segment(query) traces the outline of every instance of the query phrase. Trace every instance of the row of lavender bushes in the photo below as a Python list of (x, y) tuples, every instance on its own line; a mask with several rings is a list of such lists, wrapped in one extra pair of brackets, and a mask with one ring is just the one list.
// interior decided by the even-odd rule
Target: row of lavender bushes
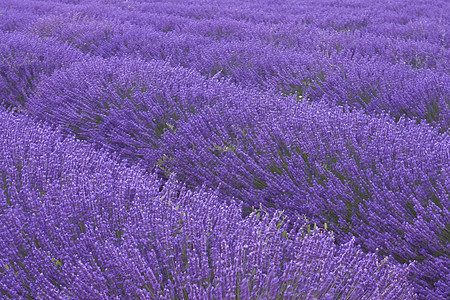
[(428, 289), (429, 294), (438, 286), (444, 295), (448, 289), (449, 253), (447, 233), (450, 222), (449, 204), (450, 168), (450, 136), (439, 132), (428, 125), (419, 125), (410, 120), (403, 119), (396, 122), (386, 115), (374, 117), (354, 109), (330, 107), (324, 103), (297, 102), (295, 97), (287, 98), (240, 88), (231, 83), (205, 79), (195, 72), (169, 66), (161, 62), (144, 62), (138, 59), (97, 59), (75, 64), (66, 71), (58, 71), (39, 83), (35, 97), (29, 100), (27, 108), (33, 115), (64, 127), (65, 131), (118, 153), (130, 160), (141, 161), (167, 176), (175, 172), (179, 179), (192, 187), (204, 185), (218, 187), (223, 195), (240, 199), (249, 207), (262, 203), (269, 208), (276, 208), (307, 215), (319, 224), (329, 223), (339, 242), (343, 243), (353, 238), (366, 250), (384, 255), (392, 254), (399, 262), (418, 261), (418, 266), (411, 274), (419, 289)]
[[(388, 11), (381, 9), (381, 2), (370, 6), (358, 1), (348, 1), (346, 8), (335, 1), (323, 1), (327, 11), (308, 1), (294, 9), (279, 3), (263, 6), (233, 0), (226, 5), (202, 4), (103, 1), (103, 5), (89, 1), (44, 2), (40, 1), (5, 1), (0, 25), (2, 29), (0, 94), (7, 106), (16, 106), (48, 122), (60, 125), (63, 131), (117, 153), (131, 165), (138, 162), (145, 168), (157, 171), (164, 178), (174, 175), (192, 189), (203, 185), (218, 189), (220, 199), (242, 199), (244, 216), (261, 202), (267, 210), (284, 209), (291, 220), (298, 214), (304, 214), (321, 226), (328, 225), (341, 245), (354, 239), (365, 251), (392, 256), (399, 262), (418, 261), (407, 273), (421, 299), (442, 299), (450, 296), (449, 211), (450, 174), (449, 107), (448, 36), (449, 20), (438, 12), (449, 3), (439, 1), (427, 8), (417, 2), (401, 9), (398, 1), (391, 1)], [(362, 13), (370, 7), (371, 15)]]
[(128, 167), (104, 151), (94, 149), (90, 144), (65, 136), (41, 123), (36, 123), (24, 116), (0, 110), (0, 151), (1, 155), (0, 232), (0, 292), (5, 298), (21, 299), (243, 299), (415, 299), (413, 288), (406, 278), (410, 266), (401, 266), (387, 258), (381, 261), (375, 254), (365, 254), (351, 241), (340, 246), (335, 246), (332, 234), (320, 229), (301, 226), (302, 219), (288, 230), (282, 212), (271, 216), (262, 210), (254, 211), (248, 218), (242, 219), (239, 204), (225, 204), (217, 194), (210, 190), (202, 189), (192, 192), (173, 180), (165, 183), (139, 166)]
[[(244, 86), (252, 85), (312, 100), (324, 99), (334, 104), (348, 104), (371, 113), (388, 112), (396, 117), (405, 116), (433, 124), (444, 131), (450, 127), (449, 89), (450, 75), (448, 68), (450, 40), (445, 33), (449, 28), (449, 20), (435, 8), (448, 9), (448, 3), (436, 1), (436, 5), (424, 12), (421, 5), (410, 5), (411, 12), (392, 4), (388, 14), (379, 7), (379, 2), (368, 7), (362, 3), (354, 3), (348, 7), (336, 7), (335, 1), (325, 2), (333, 12), (331, 18), (328, 10), (312, 9), (313, 3), (307, 2), (295, 10), (282, 22), (279, 15), (287, 8), (282, 5), (270, 5), (272, 19), (259, 16), (259, 9), (250, 20), (242, 20), (242, 13), (232, 13), (222, 8), (224, 14), (215, 19), (201, 15), (205, 8), (194, 5), (189, 14), (184, 11), (185, 4), (114, 3), (99, 5), (86, 0), (86, 5), (61, 4), (57, 6), (43, 5), (30, 9), (30, 5), (9, 3), (11, 17), (4, 20), (5, 31), (22, 32), (25, 40), (29, 38), (52, 39), (69, 44), (83, 53), (105, 57), (135, 54), (147, 59), (164, 59), (172, 64), (196, 69), (203, 75), (231, 78), (234, 82)], [(29, 15), (31, 11), (37, 15), (25, 28), (14, 22), (15, 16)], [(239, 5), (240, 11), (247, 5), (238, 1), (233, 5)], [(368, 8), (372, 9), (373, 17), (367, 14)], [(323, 22), (307, 22), (311, 19)]]

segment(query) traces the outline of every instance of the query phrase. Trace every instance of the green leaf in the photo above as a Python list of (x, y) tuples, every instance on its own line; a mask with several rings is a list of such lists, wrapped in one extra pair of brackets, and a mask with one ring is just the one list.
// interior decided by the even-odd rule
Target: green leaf
[(57, 261), (55, 258), (51, 258), (52, 261), (55, 266), (62, 266), (62, 261), (58, 259)]
[(281, 222), (280, 222), (276, 225), (276, 229), (279, 230), (284, 223), (284, 222), (286, 218), (286, 216), (284, 216)]

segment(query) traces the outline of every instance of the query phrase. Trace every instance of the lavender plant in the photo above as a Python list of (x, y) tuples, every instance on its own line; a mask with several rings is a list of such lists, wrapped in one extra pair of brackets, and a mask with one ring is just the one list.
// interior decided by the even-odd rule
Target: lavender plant
[(25, 11), (14, 9), (1, 10), (0, 15), (0, 32), (11, 32), (17, 30), (21, 30), (25, 27), (30, 25), (39, 17), (33, 13), (29, 11)]
[[(263, 120), (256, 126), (243, 122), (246, 118), (220, 109), (201, 116), (193, 116), (188, 124), (179, 124), (177, 133), (169, 133), (164, 137), (171, 154), (169, 168), (187, 181), (202, 182), (212, 186), (221, 186), (224, 192), (239, 198), (251, 207), (259, 200), (269, 207), (283, 208), (305, 214), (319, 222), (331, 223), (338, 237), (345, 241), (356, 235), (358, 241), (366, 250), (393, 255), (401, 262), (416, 260), (422, 264), (412, 276), (419, 290), (426, 290), (428, 294), (436, 287), (442, 285), (442, 289), (432, 296), (438, 298), (447, 296), (447, 279), (439, 274), (446, 274), (449, 262), (447, 230), (450, 222), (449, 206), (449, 136), (440, 134), (428, 126), (418, 125), (406, 120), (395, 124), (387, 115), (383, 118), (371, 118), (360, 112), (345, 112), (330, 108), (325, 105), (311, 105), (303, 103), (295, 106), (281, 118), (275, 114), (268, 120)], [(219, 124), (216, 130), (206, 131), (210, 124)]]
[(0, 111), (0, 120), (4, 126), (0, 131), (0, 168), (2, 176), (0, 199), (1, 213), (0, 293), (7, 298), (30, 298), (51, 297), (55, 299), (81, 298), (98, 299), (136, 298), (141, 299), (258, 299), (291, 299), (330, 298), (385, 299), (392, 298), (416, 299), (405, 276), (411, 266), (400, 266), (387, 258), (381, 262), (374, 254), (366, 255), (351, 241), (343, 246), (336, 246), (330, 233), (317, 229), (304, 231), (299, 222), (288, 232), (281, 213), (272, 217), (260, 211), (245, 219), (241, 219), (239, 205), (225, 205), (216, 193), (203, 189), (193, 192), (170, 180), (161, 189), (161, 182), (153, 175), (145, 173), (139, 166), (127, 167), (103, 151), (97, 151), (87, 144), (61, 134), (41, 124), (35, 124), (26, 117)]
[(0, 102), (7, 105), (20, 106), (24, 106), (30, 94), (43, 74), (51, 74), (54, 70), (83, 59), (82, 54), (66, 45), (53, 40), (44, 41), (19, 33), (0, 33), (1, 42), (0, 47)]
[(42, 80), (33, 97), (27, 105), (27, 109), (40, 118), (66, 127), (80, 139), (97, 140), (97, 144), (117, 152), (127, 159), (145, 158), (148, 165), (155, 164), (163, 154), (160, 141), (163, 134), (167, 131), (177, 131), (177, 121), (187, 119), (201, 109), (212, 105), (222, 98), (230, 89), (214, 80), (206, 80), (194, 70), (170, 67), (165, 61), (156, 61), (146, 62), (137, 58), (129, 57), (107, 59), (96, 58), (77, 63), (69, 68), (56, 72), (51, 76)]
[[(53, 148), (30, 149), (30, 135), (17, 145), (5, 142), (2, 157), (5, 215), (5, 241), (0, 250), (11, 249), (13, 265), (6, 261), (0, 281), (10, 297), (97, 298), (281, 298), (401, 298), (401, 291), (385, 280), (388, 287), (377, 289), (372, 281), (351, 281), (327, 268), (346, 248), (353, 256), (346, 262), (345, 273), (353, 276), (353, 263), (369, 264), (390, 254), (396, 260), (387, 266), (417, 261), (399, 272), (405, 298), (411, 298), (404, 276), (420, 299), (445, 299), (450, 297), (449, 224), (450, 164), (448, 128), (450, 123), (449, 80), (450, 19), (443, 12), (450, 10), (448, 1), (349, 1), (245, 1), (237, 0), (217, 1), (63, 0), (56, 1), (1, 0), (0, 7), (0, 101), (58, 127), (62, 134), (41, 129), (59, 142), (47, 141)], [(84, 158), (66, 157), (57, 149), (73, 142), (67, 135), (96, 145), (83, 155), (90, 158), (100, 147), (117, 153), (115, 160), (125, 160), (122, 170), (154, 170), (158, 175), (143, 175), (152, 187), (120, 181), (112, 166), (80, 167)], [(307, 240), (316, 245), (331, 245), (328, 253), (312, 252), (325, 260), (316, 261), (320, 269), (304, 264), (286, 246), (301, 248)], [(301, 231), (298, 214), (333, 230), (336, 243), (324, 232), (293, 242)], [(276, 223), (269, 242), (271, 250), (262, 250), (253, 232)], [(254, 244), (256, 272), (244, 263), (252, 256), (238, 247), (246, 243)], [(294, 273), (288, 270), (289, 261), (313, 274), (323, 267), (325, 277)], [(23, 131), (1, 129), (6, 140), (13, 134), (35, 133), (34, 124)], [(150, 209), (144, 204), (164, 197), (172, 202)], [(58, 152), (59, 162), (42, 161), (44, 154)], [(250, 214), (259, 204), (272, 217)], [(146, 232), (154, 232), (160, 222), (154, 216), (171, 224), (144, 238)], [(23, 172), (23, 163), (31, 159), (40, 166)], [(291, 221), (279, 228), (281, 208)], [(216, 215), (231, 219), (231, 223), (208, 220)], [(130, 260), (137, 260), (132, 273), (124, 273)], [(75, 199), (89, 199), (82, 204), (72, 205)], [(212, 228), (206, 237), (200, 233), (205, 227)], [(323, 284), (306, 286), (321, 277)], [(352, 241), (370, 255), (360, 254)], [(16, 117), (4, 115), (5, 125)], [(9, 153), (18, 147), (24, 156)], [(280, 267), (271, 256), (282, 257)], [(237, 235), (228, 226), (240, 226)], [(42, 217), (44, 202), (49, 213)], [(75, 177), (77, 167), (84, 178)], [(31, 123), (20, 116), (17, 122)], [(136, 211), (148, 211), (142, 218)], [(172, 180), (180, 180), (189, 190)], [(232, 215), (221, 214), (223, 208)]]
[[(30, 110), (51, 122), (69, 126), (82, 138), (91, 140), (128, 158), (142, 157), (149, 168), (157, 167), (163, 174), (176, 173), (179, 179), (192, 187), (204, 185), (214, 188), (219, 186), (223, 197), (236, 197), (250, 207), (262, 202), (265, 206), (305, 214), (319, 223), (330, 223), (340, 242), (345, 242), (356, 236), (356, 240), (366, 250), (384, 255), (393, 254), (401, 262), (417, 260), (421, 263), (414, 274), (418, 289), (432, 290), (434, 286), (444, 282), (436, 270), (444, 273), (447, 269), (448, 242), (444, 237), (449, 222), (447, 181), (449, 137), (434, 130), (429, 125), (418, 125), (405, 120), (396, 123), (388, 116), (375, 118), (356, 111), (351, 112), (322, 105), (316, 105), (261, 93), (258, 97), (252, 97), (235, 85), (208, 80), (198, 84), (203, 87), (209, 86), (217, 91), (227, 91), (212, 97), (215, 93), (196, 98), (188, 88), (182, 99), (197, 99), (198, 102), (174, 102), (172, 95), (179, 93), (172, 86), (154, 106), (159, 104), (164, 115), (143, 115), (144, 110), (137, 103), (152, 103), (147, 93), (136, 93), (141, 86), (133, 87), (128, 98), (116, 95), (123, 74), (133, 82), (133, 72), (125, 71), (133, 66), (136, 71), (150, 65), (136, 61), (97, 60), (55, 74), (38, 87), (42, 94), (31, 101)], [(173, 120), (159, 136), (155, 134), (158, 127), (149, 120), (171, 116), (173, 112), (181, 118)], [(85, 75), (91, 76), (86, 87), (80, 87), (78, 79)], [(114, 105), (121, 109), (110, 118), (108, 107)], [(116, 122), (114, 126), (105, 127), (104, 119)], [(189, 107), (195, 108), (195, 113), (185, 114)], [(144, 82), (151, 82), (148, 72)], [(148, 147), (151, 138), (154, 150)], [(154, 73), (163, 74), (158, 67)], [(63, 91), (55, 93), (56, 86)]]

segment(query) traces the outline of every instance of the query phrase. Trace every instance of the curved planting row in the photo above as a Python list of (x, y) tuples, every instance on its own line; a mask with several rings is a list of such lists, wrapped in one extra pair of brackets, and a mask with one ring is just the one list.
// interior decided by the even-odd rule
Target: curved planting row
[(439, 292), (425, 297), (444, 298), (448, 296), (449, 246), (448, 236), (450, 220), (449, 208), (450, 180), (450, 136), (442, 135), (427, 126), (419, 126), (408, 121), (395, 124), (387, 118), (371, 118), (359, 112), (344, 112), (324, 106), (301, 104), (294, 107), (290, 112), (252, 126), (251, 122), (242, 123), (246, 115), (236, 116), (225, 109), (217, 109), (201, 116), (192, 117), (188, 124), (180, 124), (177, 133), (168, 133), (164, 139), (168, 149), (167, 167), (187, 181), (204, 182), (213, 186), (220, 185), (225, 192), (242, 199), (250, 206), (259, 200), (269, 207), (286, 207), (331, 224), (338, 237), (346, 240), (354, 236), (365, 249), (392, 254), (400, 261), (418, 260), (422, 264), (417, 272), (413, 274), (418, 290), (424, 290), (426, 295), (439, 286)]
[(51, 297), (55, 299), (119, 299), (123, 298), (158, 299), (231, 299), (293, 299), (314, 297), (340, 299), (351, 297), (361, 299), (415, 299), (406, 277), (409, 267), (395, 265), (387, 260), (379, 261), (374, 254), (365, 255), (351, 241), (337, 248), (330, 233), (296, 226), (288, 232), (281, 215), (270, 216), (254, 212), (249, 218), (241, 219), (239, 206), (221, 204), (221, 199), (214, 192), (202, 190), (193, 193), (172, 181), (161, 188), (161, 184), (154, 176), (146, 174), (138, 167), (126, 167), (102, 151), (97, 151), (87, 144), (73, 139), (23, 117), (1, 111), (0, 148), (1, 191), (0, 196), (0, 227), (0, 293), (7, 298), (30, 298)]
[(79, 62), (64, 70), (59, 70), (42, 81), (25, 107), (31, 114), (56, 124), (61, 124), (82, 139), (87, 139), (113, 151), (117, 151), (128, 159), (143, 158), (147, 166), (154, 166), (163, 156), (166, 150), (162, 145), (161, 138), (167, 131), (176, 131), (178, 122), (185, 121), (207, 108), (216, 105), (230, 108), (233, 103), (251, 107), (251, 101), (258, 102), (262, 109), (263, 102), (275, 112), (285, 110), (286, 103), (272, 101), (268, 95), (254, 90), (241, 90), (232, 84), (202, 77), (198, 72), (180, 67), (172, 67), (162, 61), (147, 62), (135, 57), (105, 59), (95, 58)]
[[(404, 116), (433, 124), (443, 131), (447, 131), (450, 125), (449, 74), (448, 66), (449, 42), (445, 33), (449, 27), (449, 20), (439, 15), (434, 6), (425, 8), (418, 4), (410, 4), (401, 10), (396, 1), (388, 5), (388, 10), (380, 3), (367, 4), (358, 2), (340, 6), (331, 1), (323, 4), (331, 10), (325, 10), (313, 3), (306, 2), (288, 9), (286, 4), (260, 4), (258, 9), (252, 4), (230, 1), (230, 7), (253, 8), (255, 16), (242, 20), (242, 14), (213, 3), (202, 6), (194, 5), (187, 10), (186, 4), (174, 3), (150, 3), (111, 1), (101, 5), (86, 0), (76, 6), (69, 1), (52, 9), (43, 5), (46, 16), (36, 8), (30, 10), (41, 16), (30, 26), (19, 30), (43, 38), (50, 37), (69, 44), (87, 54), (104, 57), (119, 56), (130, 54), (142, 56), (146, 60), (161, 59), (169, 61), (173, 66), (180, 65), (199, 70), (203, 75), (210, 76), (218, 75), (228, 78), (243, 86), (251, 85), (288, 94), (292, 94), (314, 101), (324, 98), (336, 104), (346, 104), (364, 109), (371, 114), (387, 111), (397, 118)], [(275, 18), (267, 20), (259, 13), (268, 11)], [(9, 4), (10, 9), (25, 9), (26, 5)], [(286, 11), (290, 13), (284, 21), (275, 17)], [(447, 4), (436, 1), (436, 6), (445, 11)], [(205, 10), (216, 18), (205, 17)], [(366, 14), (370, 6), (372, 14)]]
[(67, 45), (53, 39), (44, 40), (20, 33), (4, 33), (0, 32), (0, 38), (2, 42), (0, 45), (0, 103), (4, 103), (8, 105), (23, 107), (29, 96), (43, 75), (51, 74), (55, 70), (71, 64), (84, 58), (83, 54)]
[[(387, 116), (372, 117), (355, 110), (330, 107), (324, 104), (312, 104), (269, 94), (251, 95), (251, 90), (244, 90), (230, 83), (202, 79), (196, 72), (173, 68), (157, 62), (149, 63), (138, 60), (98, 59), (78, 64), (65, 71), (59, 71), (42, 81), (38, 87), (36, 98), (30, 99), (28, 110), (43, 119), (61, 125), (81, 137), (132, 159), (139, 157), (149, 168), (157, 167), (168, 175), (175, 172), (179, 179), (191, 186), (220, 187), (222, 195), (241, 199), (248, 208), (262, 204), (269, 208), (286, 209), (291, 213), (305, 214), (321, 224), (328, 223), (337, 234), (338, 242), (348, 241), (353, 235), (364, 249), (386, 255), (391, 253), (400, 262), (416, 260), (420, 262), (413, 279), (418, 289), (441, 296), (446, 294), (448, 281), (440, 275), (448, 272), (449, 256), (448, 227), (450, 223), (449, 202), (449, 162), (450, 137), (427, 125), (419, 125), (404, 119), (396, 122)], [(177, 77), (183, 77), (187, 85), (181, 84)]]
[[(289, 1), (208, 1), (200, 3), (107, 0), (103, 1), (6, 1), (0, 5), (0, 101), (58, 126), (65, 132), (117, 153), (129, 163), (141, 163), (146, 170), (155, 170), (166, 180), (172, 175), (193, 190), (202, 185), (219, 190), (216, 197), (201, 190), (193, 194), (185, 190), (175, 197), (181, 203), (200, 203), (216, 214), (214, 201), (243, 200), (243, 209), (232, 208), (231, 225), (241, 212), (244, 216), (262, 204), (271, 213), (283, 208), (293, 221), (296, 214), (304, 214), (318, 224), (332, 229), (339, 245), (353, 240), (364, 249), (382, 256), (391, 255), (400, 263), (416, 261), (406, 272), (420, 299), (445, 299), (450, 297), (449, 223), (450, 162), (450, 97), (448, 17), (439, 13), (448, 7), (448, 2), (436, 0), (429, 6), (421, 2), (385, 1), (368, 2), (358, 1), (303, 1), (294, 5)], [(359, 294), (366, 286), (336, 279), (338, 283), (319, 287), (294, 286), (287, 278), (284, 285), (276, 281), (284, 271), (262, 271), (258, 284), (250, 268), (227, 279), (225, 274), (216, 280), (234, 283), (225, 288), (213, 282), (214, 276), (202, 277), (189, 286), (187, 277), (169, 275), (166, 263), (160, 265), (155, 278), (128, 285), (132, 277), (119, 275), (99, 275), (99, 286), (77, 288), (89, 294), (71, 294), (70, 284), (82, 285), (75, 277), (61, 282), (56, 274), (39, 276), (42, 267), (24, 249), (36, 241), (28, 238), (34, 228), (19, 236), (31, 221), (19, 211), (10, 228), (20, 228), (6, 240), (27, 240), (16, 247), (14, 274), (29, 262), (32, 272), (17, 278), (4, 271), (3, 293), (33, 296), (54, 291), (56, 297), (128, 297), (139, 295), (177, 298), (187, 294), (197, 298), (262, 297), (295, 297), (294, 291), (300, 291), (308, 297), (335, 297), (400, 298), (399, 290), (371, 290), (374, 294)], [(75, 181), (60, 182), (71, 167), (40, 167), (29, 186), (23, 184), (21, 159), (11, 168), (11, 144), (5, 144), (3, 160), (16, 188), (3, 181), (5, 203), (10, 206), (14, 195), (26, 209), (25, 193), (47, 194), (40, 184), (53, 176), (57, 186)], [(85, 258), (92, 263), (81, 267), (92, 278), (110, 269), (98, 263), (99, 255)], [(110, 193), (104, 189), (86, 198), (75, 182), (69, 198), (91, 199), (89, 205)], [(106, 240), (101, 236), (83, 250), (104, 253), (96, 247)], [(84, 274), (73, 261), (82, 253), (65, 256), (76, 274)], [(250, 218), (243, 218), (242, 228), (257, 227)], [(185, 264), (187, 247), (180, 246), (183, 263), (174, 263), (173, 267)], [(165, 195), (155, 187), (165, 185), (153, 178), (155, 195)], [(289, 223), (278, 241), (297, 225)], [(115, 229), (118, 236), (110, 244), (121, 242), (121, 229)], [(63, 261), (54, 257), (54, 266), (60, 270)], [(30, 211), (40, 209), (37, 200), (30, 204)], [(135, 199), (127, 194), (117, 204)], [(52, 236), (44, 224), (42, 237)], [(14, 134), (2, 128), (5, 140)], [(223, 273), (227, 266), (214, 268), (208, 263), (210, 268)], [(94, 167), (83, 172), (90, 179)], [(189, 268), (190, 277), (200, 273)], [(100, 179), (88, 182), (94, 188)], [(169, 183), (163, 188), (178, 190)], [(100, 168), (98, 175), (110, 171)], [(7, 272), (13, 267), (5, 262)], [(244, 280), (244, 273), (254, 279)], [(4, 115), (5, 123), (12, 117)]]

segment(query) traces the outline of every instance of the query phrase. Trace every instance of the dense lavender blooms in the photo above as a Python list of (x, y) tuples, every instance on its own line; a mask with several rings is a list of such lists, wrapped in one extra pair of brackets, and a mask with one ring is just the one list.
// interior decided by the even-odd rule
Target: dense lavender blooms
[(83, 55), (78, 51), (71, 48), (67, 45), (51, 39), (44, 41), (35, 37), (20, 33), (4, 33), (0, 32), (0, 40), (2, 41), (0, 45), (0, 102), (5, 103), (8, 105), (20, 106), (24, 105), (28, 96), (43, 74), (51, 74), (54, 70), (70, 64), (81, 59)]
[[(1, 113), (1, 187), (3, 239), (1, 246), (0, 293), (14, 297), (88, 298), (249, 299), (335, 299), (340, 297), (354, 299), (411, 299), (415, 292), (420, 299), (450, 299), (450, 62), (450, 22), (448, 1), (356, 0), (253, 1), (229, 0), (182, 1), (114, 0), (3, 0), (0, 4), (0, 103), (58, 128), (55, 132), (12, 114)], [(302, 240), (299, 215), (333, 231), (334, 237), (319, 230)], [(390, 279), (387, 275), (393, 266), (414, 261), (412, 266), (399, 268)], [(376, 271), (374, 266), (387, 255), (395, 259)], [(274, 217), (257, 217), (254, 207), (260, 207)], [(278, 227), (280, 209), (288, 219)], [(316, 264), (308, 264), (308, 257), (316, 257)], [(75, 142), (71, 136), (91, 144)]]
[(282, 102), (276, 103), (263, 93), (256, 91), (242, 91), (232, 84), (226, 82), (220, 83), (214, 79), (205, 79), (196, 70), (170, 66), (162, 61), (152, 61), (146, 62), (138, 58), (128, 57), (119, 59), (115, 58), (109, 59), (96, 58), (77, 63), (42, 80), (27, 104), (27, 109), (35, 115), (48, 121), (66, 126), (80, 138), (95, 141), (102, 146), (121, 153), (128, 159), (143, 158), (148, 165), (155, 165), (164, 154), (161, 138), (168, 131), (177, 131), (178, 122), (189, 120), (190, 116), (199, 114), (204, 110), (215, 105), (231, 107), (234, 102), (248, 105), (251, 100), (260, 101), (261, 97), (274, 110), (279, 106), (278, 112), (286, 105)]
[[(38, 20), (25, 31), (41, 37), (53, 37), (70, 44), (84, 52), (105, 57), (129, 53), (138, 54), (148, 59), (166, 59), (172, 63), (196, 68), (203, 74), (212, 75), (220, 73), (243, 85), (260, 85), (304, 97), (312, 90), (312, 101), (322, 95), (333, 102), (361, 106), (369, 112), (389, 111), (395, 116), (418, 117), (445, 129), (450, 126), (448, 96), (450, 82), (448, 66), (448, 38), (445, 34), (448, 25), (441, 19), (423, 18), (418, 20), (404, 17), (400, 24), (407, 23), (413, 28), (397, 33), (394, 40), (388, 30), (380, 34), (379, 27), (376, 31), (366, 13), (367, 7), (357, 5), (333, 10), (332, 14), (308, 9), (301, 13), (304, 18), (301, 22), (292, 15), (283, 23), (251, 22), (236, 21), (237, 15), (200, 19), (193, 10), (194, 17), (185, 13), (181, 17), (174, 14), (183, 8), (178, 6), (134, 3), (122, 8), (128, 18), (118, 17), (114, 6), (106, 6), (102, 12), (87, 0), (85, 6), (67, 5)], [(431, 70), (429, 74), (414, 73), (409, 67)], [(314, 71), (312, 65), (320, 65), (320, 72)], [(352, 77), (358, 81), (357, 87), (353, 87)], [(415, 7), (411, 14), (421, 15)], [(396, 64), (409, 68), (391, 67)], [(398, 40), (403, 34), (407, 36), (404, 40)], [(413, 37), (414, 31), (423, 33)], [(364, 12), (359, 17), (355, 10)], [(277, 12), (282, 7), (272, 7)], [(381, 20), (387, 23), (393, 20)]]
[[(43, 80), (37, 89), (38, 96), (30, 101), (29, 110), (47, 120), (69, 126), (79, 137), (91, 140), (128, 158), (142, 157), (151, 169), (157, 166), (166, 173), (173, 172), (189, 186), (207, 185), (211, 187), (220, 186), (224, 196), (232, 196), (243, 200), (249, 208), (261, 202), (266, 206), (304, 214), (320, 223), (329, 223), (342, 242), (357, 236), (357, 242), (367, 250), (384, 254), (392, 254), (400, 261), (416, 260), (420, 262), (417, 281), (429, 289), (425, 279), (434, 283), (443, 282), (439, 274), (431, 275), (431, 270), (448, 271), (449, 258), (448, 241), (439, 237), (444, 235), (450, 222), (448, 176), (450, 137), (439, 133), (428, 125), (418, 125), (406, 120), (396, 123), (388, 117), (371, 117), (357, 111), (347, 112), (321, 104), (312, 105), (308, 103), (262, 93), (256, 98), (242, 92), (240, 88), (232, 84), (200, 79), (199, 74), (178, 68), (174, 73), (173, 68), (126, 59), (110, 60), (99, 59), (85, 62)], [(177, 83), (176, 76), (183, 77), (187, 87), (166, 84), (164, 78)], [(134, 78), (133, 71), (138, 69), (143, 79)], [(85, 85), (80, 84), (81, 78), (88, 78)]]
[(7, 32), (18, 30), (22, 30), (22, 29), (36, 21), (38, 17), (30, 11), (24, 11), (12, 9), (8, 10), (2, 10), (0, 13), (0, 31)]
[[(444, 285), (449, 282), (439, 274), (448, 274), (450, 262), (448, 227), (450, 223), (449, 206), (449, 161), (450, 139), (428, 128), (405, 121), (396, 124), (385, 117), (381, 119), (368, 117), (358, 112), (344, 113), (322, 106), (301, 104), (291, 110), (288, 120), (274, 119), (270, 128), (266, 126), (259, 128), (238, 124), (239, 120), (223, 112), (192, 118), (190, 125), (180, 125), (177, 134), (169, 133), (165, 138), (170, 148), (172, 168), (176, 172), (184, 172), (186, 180), (197, 180), (220, 186), (227, 192), (253, 205), (252, 201), (262, 201), (265, 205), (279, 208), (288, 207), (295, 211), (318, 217), (318, 222), (331, 222), (338, 236), (346, 240), (354, 236), (367, 250), (391, 253), (400, 261), (417, 260), (423, 263), (421, 279), (439, 281)], [(216, 131), (199, 130), (212, 123), (219, 124)], [(434, 277), (429, 273), (438, 270)], [(441, 291), (447, 293), (448, 286)]]
[(50, 297), (56, 299), (80, 298), (85, 299), (117, 299), (121, 298), (160, 299), (177, 299), (183, 297), (191, 299), (256, 299), (308, 299), (312, 297), (340, 299), (404, 298), (415, 299), (406, 277), (409, 267), (396, 266), (388, 260), (379, 261), (375, 254), (365, 255), (351, 241), (337, 248), (329, 232), (306, 229), (295, 226), (288, 232), (281, 214), (271, 217), (260, 211), (245, 219), (241, 219), (239, 206), (223, 204), (214, 192), (203, 190), (192, 192), (171, 180), (161, 189), (161, 182), (138, 167), (127, 167), (108, 157), (107, 153), (95, 150), (90, 146), (30, 121), (25, 117), (2, 111), (0, 115), (2, 126), (0, 133), (0, 167), (2, 179), (0, 199), (1, 215), (0, 245), (3, 250), (0, 255), (0, 293), (8, 298), (30, 298)]

